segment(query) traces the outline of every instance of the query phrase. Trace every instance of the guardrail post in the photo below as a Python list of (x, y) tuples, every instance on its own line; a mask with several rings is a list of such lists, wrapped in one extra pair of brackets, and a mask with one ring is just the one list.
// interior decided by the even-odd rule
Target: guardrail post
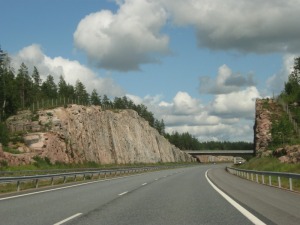
[(254, 180), (253, 173), (251, 173), (251, 180), (253, 181)]
[(269, 186), (272, 186), (272, 176), (269, 176)]
[(35, 181), (35, 188), (38, 188), (38, 184), (39, 180), (37, 178)]
[(291, 176), (289, 179), (289, 186), (291, 191), (293, 191), (292, 180)]
[(256, 182), (259, 183), (258, 176), (258, 174), (256, 174)]
[(19, 193), (20, 189), (20, 185), (21, 183), (18, 179), (17, 184), (17, 190)]
[(84, 182), (86, 178), (86, 174), (84, 173), (83, 178)]
[(262, 184), (265, 184), (264, 174), (263, 176), (262, 174)]
[(281, 188), (281, 179), (279, 175), (278, 178), (278, 187)]
[(77, 175), (75, 173), (74, 178), (75, 183), (77, 180)]
[(66, 183), (66, 176), (64, 176), (63, 183)]
[(249, 173), (247, 173), (247, 180), (249, 180)]

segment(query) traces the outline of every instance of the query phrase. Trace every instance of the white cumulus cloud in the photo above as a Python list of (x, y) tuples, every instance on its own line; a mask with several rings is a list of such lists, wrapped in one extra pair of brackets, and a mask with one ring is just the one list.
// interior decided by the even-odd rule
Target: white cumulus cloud
[(224, 94), (216, 95), (215, 98), (211, 104), (211, 113), (215, 115), (219, 115), (224, 117), (228, 117), (230, 118), (234, 117), (250, 119), (254, 119), (255, 105), (255, 101), (256, 99), (261, 97), (257, 89), (253, 86), (254, 87), (249, 87), (244, 90), (227, 94)]
[(174, 23), (182, 26), (187, 25), (193, 25), (196, 29), (199, 46), (206, 47), (212, 49), (232, 49), (244, 52), (255, 52), (259, 53), (278, 52), (292, 52), (300, 50), (300, 45), (299, 41), (300, 35), (299, 31), (300, 25), (298, 22), (300, 18), (300, 2), (296, 0), (266, 0), (262, 1), (258, 0), (238, 0), (179, 0), (175, 1), (171, 0), (158, 0), (167, 8), (171, 15)]
[(12, 57), (12, 64), (16, 71), (18, 70), (21, 63), (24, 62), (30, 71), (32, 71), (34, 66), (36, 66), (39, 72), (42, 79), (46, 81), (46, 76), (51, 75), (53, 76), (56, 83), (58, 82), (60, 75), (63, 75), (66, 82), (72, 85), (75, 85), (76, 81), (79, 80), (85, 85), (88, 92), (90, 92), (95, 88), (100, 95), (104, 94), (114, 96), (120, 96), (125, 94), (124, 90), (110, 78), (102, 78), (85, 66), (79, 63), (78, 61), (66, 59), (61, 57), (56, 57), (52, 58), (45, 55), (39, 45), (34, 44), (21, 49), (16, 55)]
[(118, 1), (120, 8), (115, 14), (112, 11), (104, 10), (90, 14), (81, 20), (74, 34), (74, 38), (75, 46), (85, 52), (92, 63), (99, 67), (121, 71), (140, 70), (140, 64), (158, 62), (158, 55), (167, 53), (169, 40), (167, 36), (160, 33), (161, 29), (165, 25), (167, 17), (166, 11), (157, 1), (141, 0), (127, 0), (125, 1)]
[(271, 93), (275, 94), (276, 95), (280, 94), (284, 88), (284, 83), (288, 81), (288, 77), (291, 72), (292, 72), (294, 64), (294, 59), (298, 56), (294, 54), (287, 54), (283, 56), (283, 62), (281, 70), (271, 76), (267, 81), (267, 87)]
[(200, 85), (199, 89), (200, 93), (217, 94), (225, 94), (241, 90), (241, 87), (242, 88), (255, 85), (255, 82), (252, 74), (246, 75), (242, 75), (238, 73), (233, 73), (231, 69), (226, 65), (225, 64), (220, 67), (219, 66), (218, 73), (216, 79), (214, 79), (208, 76), (204, 76), (200, 77)]

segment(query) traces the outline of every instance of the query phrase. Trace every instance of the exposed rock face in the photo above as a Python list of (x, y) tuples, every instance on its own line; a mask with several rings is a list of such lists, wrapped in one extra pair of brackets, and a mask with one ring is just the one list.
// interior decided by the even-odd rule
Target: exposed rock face
[(280, 148), (276, 149), (273, 153), (274, 156), (278, 157), (279, 161), (283, 163), (300, 163), (300, 145), (295, 145), (291, 146), (285, 146), (284, 148)]
[(264, 104), (269, 104), (273, 102), (273, 100), (272, 99), (268, 100), (264, 99), (257, 99), (256, 102), (256, 114), (255, 118), (254, 135), (255, 150), (257, 155), (261, 157), (262, 153), (266, 151), (268, 146), (272, 139), (271, 134), (272, 123), (271, 120), (271, 112), (264, 107), (263, 108)]
[(103, 164), (117, 163), (117, 164), (140, 163), (177, 162), (191, 162), (196, 160), (172, 145), (133, 110), (124, 110), (117, 112), (113, 112), (108, 110), (104, 111), (98, 106), (93, 106), (89, 107), (74, 105), (69, 105), (68, 108), (58, 108), (51, 110), (39, 111), (37, 116), (33, 116), (30, 112), (24, 112), (16, 116), (9, 118), (7, 122), (11, 131), (22, 131), (27, 133), (24, 137), (24, 142), (29, 148), (31, 153), (43, 157), (47, 157), (53, 162), (58, 161), (68, 163), (79, 163), (87, 161), (91, 161)]
[(287, 144), (285, 147), (276, 149), (275, 151), (269, 150), (268, 147), (272, 139), (271, 133), (272, 125), (271, 119), (272, 115), (276, 115), (279, 114), (278, 109), (274, 100), (270, 99), (256, 99), (256, 114), (254, 130), (254, 138), (256, 155), (260, 157), (264, 157), (273, 156), (277, 157), (282, 163), (300, 163), (300, 145), (288, 146)]

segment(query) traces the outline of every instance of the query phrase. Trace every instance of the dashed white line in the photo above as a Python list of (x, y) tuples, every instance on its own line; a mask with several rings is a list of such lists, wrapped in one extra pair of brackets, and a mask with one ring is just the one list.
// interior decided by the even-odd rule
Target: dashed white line
[(208, 171), (208, 169), (205, 173), (205, 176), (210, 185), (223, 197), (233, 206), (246, 217), (254, 224), (257, 225), (266, 225), (266, 224), (251, 213), (239, 204), (226, 194), (222, 191), (216, 186), (211, 182), (207, 175)]
[(126, 191), (117, 195), (121, 196), (124, 195), (128, 193), (128, 191)]
[(55, 225), (60, 225), (69, 221), (81, 215), (82, 215), (82, 213), (78, 213), (74, 215), (63, 220), (59, 222), (54, 224)]
[(147, 184), (147, 183), (143, 183), (142, 186), (148, 185)]

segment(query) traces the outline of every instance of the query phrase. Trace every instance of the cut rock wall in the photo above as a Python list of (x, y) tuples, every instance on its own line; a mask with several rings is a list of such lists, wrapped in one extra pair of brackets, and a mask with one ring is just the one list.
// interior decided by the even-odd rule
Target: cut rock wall
[(256, 155), (261, 156), (263, 152), (267, 151), (268, 146), (272, 139), (271, 132), (272, 127), (271, 116), (271, 112), (264, 107), (264, 104), (272, 104), (274, 100), (270, 99), (257, 99), (256, 102), (256, 113), (255, 118), (254, 133), (254, 137), (255, 149)]
[(100, 106), (92, 106), (88, 107), (76, 105), (70, 105), (66, 108), (58, 108), (51, 110), (39, 111), (36, 116), (27, 111), (19, 114), (7, 120), (8, 127), (12, 131), (27, 132), (24, 136), (25, 146), (19, 147), (20, 151), (29, 154), (33, 153), (41, 157), (48, 157), (53, 162), (77, 163), (88, 162), (94, 162), (104, 164), (121, 164), (144, 163), (173, 162), (193, 162), (195, 159), (172, 145), (143, 119), (134, 110), (122, 110), (115, 112), (108, 110), (103, 111)]

